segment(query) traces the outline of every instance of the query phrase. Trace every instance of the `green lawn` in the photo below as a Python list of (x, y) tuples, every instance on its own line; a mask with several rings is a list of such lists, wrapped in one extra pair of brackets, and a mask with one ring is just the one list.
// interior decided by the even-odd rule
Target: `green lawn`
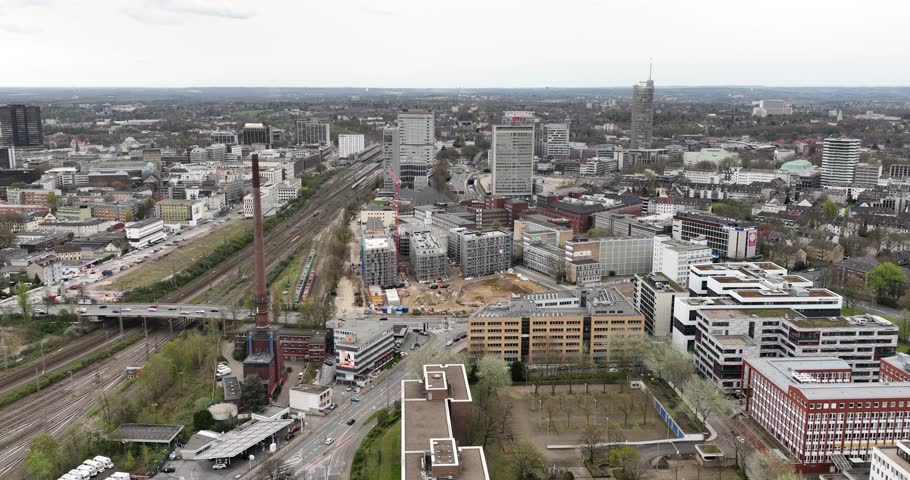
[(400, 451), (401, 425), (400, 420), (386, 430), (376, 443), (370, 445), (367, 449), (367, 458), (366, 467), (364, 471), (366, 473), (365, 480), (399, 480), (401, 477)]

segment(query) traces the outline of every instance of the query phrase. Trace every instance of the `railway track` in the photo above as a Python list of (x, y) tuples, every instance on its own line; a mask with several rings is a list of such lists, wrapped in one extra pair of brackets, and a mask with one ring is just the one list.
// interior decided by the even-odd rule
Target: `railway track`
[[(26, 478), (21, 467), (30, 441), (37, 435), (46, 433), (55, 436), (61, 434), (73, 421), (86, 413), (102, 393), (114, 388), (125, 379), (125, 366), (143, 362), (146, 357), (146, 341), (140, 341), (91, 367), (73, 374), (71, 378), (29, 396), (24, 400), (0, 409), (0, 478), (17, 480)], [(179, 333), (179, 329), (174, 332), (150, 332), (148, 351), (153, 353), (164, 343)]]
[(54, 351), (47, 353), (45, 360), (39, 357), (8, 371), (4, 376), (0, 377), (0, 395), (1, 395), (33, 380), (36, 373), (36, 369), (40, 369), (41, 374), (46, 374), (77, 360), (83, 356), (91, 354), (104, 348), (119, 340), (119, 334), (109, 335), (105, 330), (98, 330), (76, 340)]
[[(358, 172), (347, 170), (328, 181), (308, 200), (307, 204), (297, 216), (270, 230), (265, 236), (264, 241), (267, 272), (276, 267), (285, 258), (306, 241), (314, 238), (316, 234), (331, 224), (339, 209), (344, 207), (351, 198), (351, 186), (362, 178)], [(204, 295), (206, 303), (228, 303), (239, 296), (235, 292), (242, 286), (243, 293), (250, 288), (250, 281), (244, 279), (245, 274), (252, 271), (252, 245), (249, 245), (233, 256), (164, 298), (161, 302), (176, 302), (191, 303)], [(370, 188), (369, 182), (363, 182), (363, 189)], [(237, 286), (239, 280), (243, 284)]]

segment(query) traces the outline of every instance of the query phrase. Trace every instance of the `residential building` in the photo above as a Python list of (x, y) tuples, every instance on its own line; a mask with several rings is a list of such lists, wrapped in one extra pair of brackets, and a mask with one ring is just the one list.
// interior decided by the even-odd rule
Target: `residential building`
[(893, 446), (872, 446), (871, 462), (868, 480), (910, 480), (910, 441), (904, 440), (897, 440)]
[(113, 225), (113, 222), (95, 218), (80, 222), (54, 221), (45, 221), (40, 224), (39, 229), (51, 233), (70, 233), (76, 237), (89, 237), (104, 232)]
[(330, 145), (331, 141), (330, 124), (315, 119), (295, 120), (296, 134), (296, 140), (298, 145), (320, 145), (318, 144)]
[(126, 237), (131, 249), (139, 249), (166, 239), (164, 228), (164, 221), (160, 218), (152, 218), (141, 221), (130, 223), (125, 226)]
[(688, 285), (690, 298), (676, 298), (673, 313), (674, 318), (672, 332), (674, 348), (681, 351), (692, 351), (696, 348), (697, 318), (700, 311), (722, 309), (792, 309), (809, 318), (839, 316), (842, 305), (842, 297), (827, 289), (814, 287), (812, 282), (800, 276), (789, 274), (786, 269), (769, 262), (732, 262), (691, 266)]
[(742, 390), (746, 392), (746, 408), (748, 417), (761, 427), (795, 458), (797, 470), (803, 472), (828, 472), (833, 463), (833, 457), (838, 455), (869, 460), (873, 447), (891, 445), (910, 436), (910, 383), (855, 383), (853, 377), (853, 370), (847, 362), (835, 357), (801, 358), (762, 358), (750, 357), (743, 360)]
[(748, 222), (722, 217), (708, 213), (680, 212), (673, 217), (672, 236), (674, 240), (687, 241), (704, 238), (715, 256), (722, 260), (726, 259), (741, 260), (755, 257), (756, 253), (758, 231), (756, 226)]
[(410, 237), (409, 254), (413, 271), (420, 282), (431, 282), (447, 277), (448, 258), (446, 249), (441, 246), (435, 236), (429, 232), (415, 232)]
[(854, 170), (854, 179), (850, 186), (857, 187), (875, 187), (881, 178), (883, 167), (881, 161), (873, 164), (865, 163), (857, 163)]
[(0, 146), (25, 147), (43, 147), (43, 134), (40, 107), (17, 104), (0, 106)]
[(676, 298), (683, 298), (688, 296), (687, 291), (664, 273), (657, 272), (648, 274), (636, 274), (633, 279), (633, 304), (636, 310), (640, 312), (644, 318), (644, 329), (650, 336), (667, 337), (671, 334), (673, 319), (673, 310)]
[(851, 185), (853, 181), (855, 168), (859, 162), (861, 141), (857, 139), (839, 138), (826, 138), (823, 145), (822, 160), (822, 173), (821, 182), (823, 186)]
[[(278, 187), (274, 184), (268, 183), (260, 187), (261, 211), (263, 217), (271, 216), (276, 214), (280, 205), (278, 198)], [(243, 197), (243, 210), (245, 218), (253, 218), (254, 214), (253, 193), (249, 193)]]
[(690, 267), (696, 265), (712, 263), (713, 259), (713, 254), (705, 239), (693, 239), (687, 242), (672, 239), (666, 235), (654, 236), (653, 259), (651, 272), (658, 272), (665, 275), (674, 282), (684, 288), (688, 286)]
[(753, 103), (752, 116), (762, 117), (784, 115), (792, 115), (793, 110), (790, 104), (783, 100), (775, 99), (769, 100), (760, 100)]
[(492, 145), (489, 154), (489, 162), (492, 173), (492, 195), (507, 197), (528, 197), (533, 194), (534, 146), (534, 127), (522, 125), (494, 125)]
[(544, 126), (546, 138), (546, 154), (547, 158), (569, 158), (571, 151), (569, 141), (570, 135), (568, 123), (551, 123)]
[(575, 292), (553, 291), (530, 295), (484, 306), (468, 319), (468, 352), (473, 355), (494, 355), (502, 358), (507, 362), (519, 361), (536, 365), (586, 361), (602, 364), (630, 360), (627, 356), (644, 336), (644, 319), (617, 290), (610, 288), (579, 288)]
[(95, 203), (89, 204), (90, 211), (92, 217), (115, 222), (128, 222), (133, 220), (139, 208), (139, 201), (130, 200), (132, 201), (113, 203)]
[(370, 373), (381, 367), (393, 358), (395, 345), (394, 330), (387, 322), (357, 322), (354, 329), (349, 328), (345, 329), (338, 328), (334, 329), (334, 344), (336, 355), (335, 380), (339, 383), (352, 384), (356, 382), (364, 382)]
[(365, 146), (364, 134), (338, 134), (338, 158), (348, 158), (351, 156), (364, 150)]
[(435, 114), (430, 111), (403, 111), (398, 114), (398, 125), (400, 141), (400, 158), (404, 160), (421, 162), (427, 165), (433, 165), (435, 158)]
[(512, 249), (512, 244), (509, 233), (497, 230), (481, 232), (462, 228), (452, 228), (448, 234), (448, 254), (461, 267), (461, 275), (466, 278), (483, 276), (505, 271), (511, 267)]
[(799, 358), (836, 356), (847, 362), (853, 370), (853, 381), (858, 382), (874, 382), (878, 380), (880, 358), (896, 354), (898, 326), (873, 315), (839, 316), (808, 318), (791, 309), (735, 309), (707, 309), (696, 312), (697, 332), (694, 354), (696, 366), (700, 374), (711, 380), (720, 388), (739, 388), (741, 384), (743, 359), (751, 357), (795, 357)]
[(361, 271), (364, 285), (369, 286), (377, 285), (384, 288), (395, 286), (401, 283), (398, 273), (398, 256), (394, 242), (390, 236), (384, 234), (376, 235), (368, 235), (364, 234), (362, 238), (361, 255)]
[(422, 378), (401, 380), (401, 480), (424, 479), (475, 480), (491, 480), (482, 446), (468, 446), (466, 425), (471, 423), (472, 397), (464, 365), (424, 365)]
[(651, 148), (653, 127), (654, 97), (654, 82), (650, 79), (633, 86), (633, 92), (631, 112), (631, 129), (630, 148), (635, 149), (641, 148), (646, 149)]
[(62, 263), (58, 257), (54, 254), (50, 254), (42, 257), (29, 264), (26, 268), (26, 275), (29, 280), (37, 278), (42, 284), (47, 285), (53, 284), (62, 280)]

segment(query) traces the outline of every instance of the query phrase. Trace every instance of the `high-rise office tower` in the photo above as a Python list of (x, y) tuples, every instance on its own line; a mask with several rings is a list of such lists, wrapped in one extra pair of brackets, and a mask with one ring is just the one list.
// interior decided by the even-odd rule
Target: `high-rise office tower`
[(554, 124), (556, 123), (545, 124), (546, 140), (546, 154), (547, 158), (567, 158), (570, 156), (569, 135), (569, 125), (566, 123)]
[(654, 82), (650, 79), (633, 86), (633, 94), (631, 114), (631, 131), (632, 129), (630, 144), (631, 148), (650, 148), (652, 143), (653, 119)]
[(424, 161), (430, 165), (434, 164), (435, 144), (435, 121), (433, 112), (419, 111), (406, 111), (398, 113), (398, 123), (400, 143), (400, 156), (410, 161)]
[(822, 176), (821, 180), (822, 186), (847, 185), (853, 183), (855, 168), (859, 161), (861, 141), (857, 139), (837, 138), (826, 138), (823, 145), (822, 168)]
[(317, 120), (309, 119), (311, 120), (298, 120), (295, 122), (297, 143), (306, 145), (315, 144), (324, 144), (328, 145), (330, 142), (330, 124)]
[(546, 154), (546, 138), (543, 132), (543, 126), (540, 120), (535, 116), (535, 112), (531, 111), (504, 111), (501, 124), (504, 125), (528, 125), (534, 127), (534, 156), (543, 158)]
[(265, 125), (261, 123), (246, 123), (240, 133), (240, 143), (244, 145), (264, 145), (267, 149), (271, 144), (272, 136), (271, 131), (271, 127)]
[(0, 146), (0, 169), (12, 169), (16, 168), (16, 161), (15, 148), (10, 146), (8, 147)]
[(383, 172), (384, 182), (384, 189), (391, 189), (395, 187), (391, 177), (388, 172), (390, 169), (396, 176), (400, 178), (400, 134), (398, 126), (387, 126), (383, 128), (382, 145)]
[(0, 106), (0, 145), (20, 147), (41, 147), (43, 143), (43, 136), (40, 110), (39, 106), (13, 105)]
[(492, 146), (489, 154), (492, 174), (492, 194), (507, 197), (526, 197), (533, 194), (533, 164), (534, 142), (534, 127), (530, 125), (494, 125)]

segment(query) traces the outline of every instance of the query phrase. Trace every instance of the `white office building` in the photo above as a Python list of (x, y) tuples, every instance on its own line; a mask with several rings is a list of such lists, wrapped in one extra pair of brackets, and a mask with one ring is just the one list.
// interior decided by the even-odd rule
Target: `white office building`
[(712, 251), (705, 239), (685, 241), (674, 240), (668, 236), (659, 235), (654, 237), (652, 272), (661, 273), (665, 275), (671, 280), (684, 288), (688, 286), (690, 266), (711, 263), (713, 259)]
[(851, 185), (854, 179), (855, 167), (859, 163), (861, 142), (857, 139), (835, 138), (826, 138), (823, 145), (822, 164), (822, 186)]
[(910, 480), (910, 441), (904, 440), (896, 441), (893, 446), (874, 446), (872, 450), (869, 480)]
[(568, 158), (570, 154), (569, 137), (569, 125), (565, 123), (554, 124), (545, 124), (546, 144), (546, 154), (547, 158)]
[(407, 111), (398, 113), (398, 122), (400, 149), (400, 158), (412, 161), (421, 161), (433, 165), (435, 154), (435, 121), (433, 112), (417, 111)]
[(360, 134), (338, 134), (338, 158), (348, 158), (352, 155), (361, 152), (365, 146), (364, 135)]
[[(274, 215), (279, 207), (278, 194), (278, 189), (275, 185), (267, 184), (260, 187), (261, 208), (263, 217)], [(251, 193), (244, 196), (243, 201), (243, 210), (245, 218), (253, 218), (254, 214), (253, 207), (253, 194)]]
[(492, 146), (489, 155), (492, 174), (492, 194), (505, 197), (527, 197), (533, 195), (534, 145), (534, 126), (494, 125)]
[(793, 110), (790, 104), (783, 100), (777, 99), (770, 99), (766, 100), (760, 100), (753, 103), (754, 107), (751, 115), (763, 118), (768, 116), (785, 115), (791, 115)]
[(128, 223), (125, 227), (126, 236), (131, 249), (139, 249), (166, 239), (163, 220), (159, 218), (151, 218), (141, 221)]

